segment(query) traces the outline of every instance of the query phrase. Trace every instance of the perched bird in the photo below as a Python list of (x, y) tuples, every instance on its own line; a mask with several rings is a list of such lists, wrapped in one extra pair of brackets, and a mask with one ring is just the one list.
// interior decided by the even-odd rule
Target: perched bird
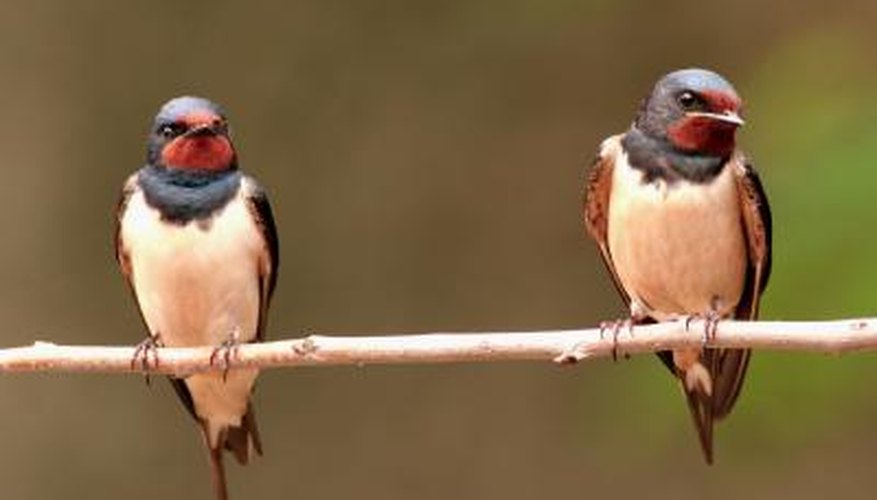
[[(124, 186), (118, 207), (115, 240), (117, 261), (133, 293), (149, 335), (144, 346), (153, 349), (158, 344), (170, 347), (213, 346), (226, 358), (237, 343), (262, 341), (265, 331), (268, 307), (278, 275), (278, 241), (272, 214), (265, 192), (253, 179), (240, 173), (224, 112), (210, 100), (187, 96), (169, 100), (159, 111), (150, 132), (146, 165), (129, 177)], [(222, 449), (230, 450), (241, 464), (246, 464), (254, 452), (261, 455), (261, 446), (250, 398), (257, 375), (257, 369), (232, 369), (225, 373), (213, 371), (169, 379), (183, 403), (200, 426), (209, 455), (217, 499), (227, 499)]]
[[(766, 195), (755, 171), (735, 145), (735, 132), (744, 123), (740, 115), (742, 102), (732, 85), (717, 74), (700, 68), (672, 72), (660, 79), (644, 102), (628, 132), (605, 139), (591, 170), (585, 190), (584, 219), (586, 230), (594, 240), (619, 292), (629, 309), (631, 324), (695, 317), (705, 318), (708, 331), (721, 318), (756, 319), (759, 301), (767, 282), (771, 265), (771, 217)], [(741, 390), (750, 355), (749, 349), (693, 349), (659, 352), (659, 357), (681, 382), (707, 463), (713, 463), (713, 422), (729, 414)]]

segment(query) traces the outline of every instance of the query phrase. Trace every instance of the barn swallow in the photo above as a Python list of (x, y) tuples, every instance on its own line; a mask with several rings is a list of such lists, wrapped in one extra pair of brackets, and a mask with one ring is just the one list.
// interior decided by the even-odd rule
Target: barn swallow
[[(716, 73), (698, 68), (671, 72), (659, 80), (651, 93), (643, 102), (629, 131), (603, 141), (585, 187), (584, 220), (586, 231), (596, 241), (601, 257), (629, 311), (631, 324), (697, 317), (706, 319), (707, 330), (721, 318), (756, 320), (760, 298), (769, 278), (771, 263), (771, 216), (767, 199), (757, 173), (734, 143), (737, 129), (744, 124), (741, 114), (742, 101), (730, 83)], [(713, 423), (729, 414), (740, 392), (750, 356), (750, 349), (690, 349), (659, 352), (659, 357), (681, 382), (707, 464), (713, 462)]]
[[(265, 192), (252, 178), (240, 173), (225, 114), (219, 106), (206, 99), (188, 96), (171, 99), (159, 110), (149, 135), (146, 165), (126, 179), (118, 207), (115, 239), (117, 260), (135, 298), (152, 343), (172, 347), (214, 346), (217, 350), (230, 349), (238, 343), (263, 341), (269, 304), (276, 282), (278, 266), (278, 241), (271, 209)], [(181, 378), (169, 378), (183, 404), (199, 424), (208, 451), (217, 499), (227, 500), (222, 450), (229, 450), (242, 465), (262, 449), (250, 397), (258, 371), (250, 368), (198, 373)]]

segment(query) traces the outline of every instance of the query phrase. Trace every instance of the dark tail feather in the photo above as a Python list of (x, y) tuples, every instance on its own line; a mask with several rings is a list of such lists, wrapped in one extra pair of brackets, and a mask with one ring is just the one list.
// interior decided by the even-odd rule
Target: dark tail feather
[(251, 449), (255, 451), (258, 455), (262, 455), (262, 446), (252, 406), (248, 406), (247, 413), (242, 417), (241, 426), (228, 428), (225, 438), (224, 447), (232, 453), (241, 465), (245, 465), (249, 462)]
[[(675, 364), (672, 351), (657, 351), (657, 355), (662, 362), (679, 380), (698, 435), (700, 444), (706, 463), (711, 466), (713, 462), (713, 426), (715, 415), (712, 410), (713, 406), (712, 397), (696, 387), (691, 390), (686, 386), (685, 374), (679, 371)], [(715, 384), (715, 379), (712, 368), (704, 358), (701, 362), (709, 369)], [(709, 356), (705, 353), (704, 357)]]
[(215, 492), (216, 500), (228, 500), (228, 494), (227, 490), (225, 472), (222, 453), (224, 452), (221, 447), (214, 448), (210, 446), (206, 424), (202, 424), (202, 432), (208, 451), (208, 458), (210, 463), (212, 483)]
[(251, 449), (262, 456), (262, 448), (252, 407), (250, 406), (243, 418), (239, 427), (229, 427), (223, 431), (216, 446), (211, 446), (207, 422), (199, 421), (205, 444), (208, 450), (208, 456), (210, 463), (212, 482), (217, 500), (228, 500), (228, 495), (223, 458), (223, 450), (227, 450), (233, 453), (238, 462), (243, 465), (247, 464), (250, 458)]
[(673, 363), (672, 353), (668, 351), (659, 353), (659, 356), (666, 365), (671, 368), (680, 380), (697, 432), (706, 463), (710, 465), (713, 463), (713, 432), (714, 422), (723, 418), (730, 413), (741, 391), (751, 351), (746, 349), (705, 349), (699, 360), (709, 372), (712, 384), (712, 395), (706, 394), (699, 386), (689, 390), (685, 383), (685, 374), (678, 371)]
[(675, 376), (677, 376), (677, 371), (673, 360), (673, 356), (672, 351), (659, 351), (655, 353), (657, 356), (668, 370)]
[(686, 388), (683, 380), (683, 389), (686, 395), (687, 403), (697, 431), (700, 444), (706, 462), (709, 466), (713, 464), (713, 431), (714, 415), (711, 410), (712, 402), (712, 398), (697, 388), (690, 391)]
[(737, 400), (743, 385), (751, 353), (750, 349), (721, 349), (715, 351), (714, 368), (712, 369), (714, 384), (713, 414), (716, 419), (721, 419), (729, 414)]

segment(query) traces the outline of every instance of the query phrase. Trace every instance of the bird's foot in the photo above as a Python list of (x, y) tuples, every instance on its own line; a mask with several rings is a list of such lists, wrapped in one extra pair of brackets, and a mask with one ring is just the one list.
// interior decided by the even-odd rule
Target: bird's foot
[(714, 310), (711, 310), (702, 314), (694, 314), (686, 316), (684, 322), (686, 331), (690, 331), (691, 323), (696, 320), (704, 320), (704, 328), (702, 340), (704, 347), (711, 341), (715, 340), (719, 323), (722, 318), (718, 312)]
[[(607, 332), (611, 332), (612, 344), (612, 357), (613, 361), (618, 361), (618, 338), (622, 330), (626, 329), (631, 337), (633, 336), (633, 327), (636, 321), (631, 317), (627, 318), (601, 322), (599, 328), (599, 337), (601, 341), (605, 339)], [(567, 349), (553, 360), (560, 364), (574, 364), (589, 356), (588, 352), (586, 342), (580, 342)], [(624, 354), (625, 359), (628, 358), (628, 354)]]
[(223, 368), (223, 382), (227, 381), (228, 374), (232, 365), (232, 361), (237, 358), (240, 346), (240, 336), (239, 332), (236, 328), (223, 343), (216, 347), (211, 354), (209, 361), (211, 366), (221, 365)]
[(136, 345), (130, 364), (132, 370), (138, 369), (144, 373), (147, 386), (151, 385), (150, 371), (158, 368), (160, 363), (158, 352), (158, 348), (164, 346), (161, 340), (161, 334), (150, 335), (145, 339)]
[[(632, 317), (622, 319), (618, 319), (613, 321), (605, 321), (600, 323), (600, 339), (604, 341), (604, 336), (607, 331), (611, 332), (612, 338), (612, 356), (613, 362), (618, 362), (618, 338), (622, 329), (627, 329), (628, 333), (632, 338), (633, 334), (633, 330), (634, 322)], [(629, 359), (629, 355), (625, 354), (625, 359)]]

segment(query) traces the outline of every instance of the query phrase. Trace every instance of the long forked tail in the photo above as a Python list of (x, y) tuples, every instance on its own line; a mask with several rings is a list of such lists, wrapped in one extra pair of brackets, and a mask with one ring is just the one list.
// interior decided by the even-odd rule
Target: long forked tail
[(682, 387), (686, 397), (688, 407), (690, 411), (698, 436), (700, 444), (707, 465), (713, 465), (713, 425), (716, 417), (712, 411), (712, 396), (704, 391), (702, 387), (698, 386), (692, 387), (687, 386), (684, 378), (681, 378)]
[(714, 423), (728, 415), (733, 407), (739, 395), (748, 365), (750, 351), (742, 349), (705, 349), (699, 357), (699, 361), (684, 371), (675, 365), (674, 371), (679, 379), (698, 434), (700, 444), (706, 463), (711, 465), (714, 459), (713, 446), (713, 433)]
[(228, 495), (223, 456), (223, 449), (230, 451), (241, 465), (246, 465), (254, 452), (262, 456), (262, 447), (252, 407), (248, 407), (247, 412), (241, 420), (241, 425), (236, 427), (225, 427), (219, 430), (213, 429), (208, 421), (200, 420), (200, 425), (205, 444), (208, 450), (208, 458), (210, 463), (212, 483), (217, 500), (228, 500)]
[(228, 494), (227, 490), (225, 472), (222, 453), (223, 453), (222, 448), (208, 448), (208, 457), (210, 462), (212, 483), (215, 494), (217, 500), (228, 500)]

